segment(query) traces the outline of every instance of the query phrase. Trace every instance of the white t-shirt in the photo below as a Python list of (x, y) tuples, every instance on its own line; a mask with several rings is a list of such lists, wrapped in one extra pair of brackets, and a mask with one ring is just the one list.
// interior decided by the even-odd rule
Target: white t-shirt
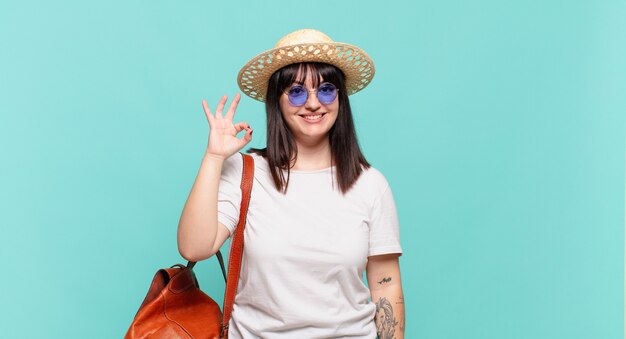
[[(229, 328), (230, 338), (373, 338), (377, 335), (374, 320), (376, 306), (369, 300), (370, 292), (362, 280), (368, 256), (402, 252), (399, 240), (399, 228), (396, 208), (390, 188), (384, 176), (374, 168), (366, 169), (347, 193), (343, 196), (333, 180), (334, 167), (315, 171), (292, 171), (286, 195), (275, 189), (267, 161), (259, 155), (253, 154), (255, 162), (255, 174), (244, 237), (244, 250), (241, 273)], [(240, 185), (243, 166), (242, 156), (237, 153), (224, 161), (218, 196), (218, 220), (233, 233), (238, 220), (241, 197)]]

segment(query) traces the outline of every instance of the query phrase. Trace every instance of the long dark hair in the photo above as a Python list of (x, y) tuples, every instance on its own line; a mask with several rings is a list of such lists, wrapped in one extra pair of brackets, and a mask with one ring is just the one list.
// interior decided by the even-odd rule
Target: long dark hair
[[(286, 88), (294, 83), (303, 83), (310, 73), (313, 87), (317, 87), (321, 79), (334, 84), (339, 89), (338, 93), (339, 107), (337, 119), (329, 131), (329, 140), (332, 164), (336, 166), (336, 181), (342, 193), (346, 193), (356, 181), (362, 172), (370, 166), (359, 147), (346, 88), (344, 73), (336, 67), (326, 63), (298, 63), (286, 66), (273, 73), (269, 80), (266, 98), (267, 132), (267, 147), (263, 149), (250, 148), (250, 152), (259, 154), (267, 159), (273, 180), (277, 189), (285, 194), (288, 186), (291, 168), (298, 152), (296, 142), (283, 117), (279, 103), (280, 97)], [(286, 178), (282, 171), (287, 170)]]

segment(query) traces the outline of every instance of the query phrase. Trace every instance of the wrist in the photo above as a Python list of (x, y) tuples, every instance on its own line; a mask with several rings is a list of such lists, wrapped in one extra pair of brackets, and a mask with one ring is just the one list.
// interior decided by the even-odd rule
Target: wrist
[(216, 154), (207, 152), (205, 152), (204, 159), (211, 160), (215, 161), (222, 162), (225, 160), (225, 157), (221, 155)]

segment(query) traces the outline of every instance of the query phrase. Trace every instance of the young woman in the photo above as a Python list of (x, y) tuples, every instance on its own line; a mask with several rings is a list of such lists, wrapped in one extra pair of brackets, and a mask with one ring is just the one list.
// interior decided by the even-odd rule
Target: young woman
[[(250, 150), (255, 161), (255, 175), (244, 236), (245, 242), (241, 273), (229, 328), (229, 338), (374, 338), (404, 338), (404, 304), (398, 259), (401, 252), (397, 214), (392, 194), (385, 177), (367, 162), (358, 145), (348, 96), (364, 88), (374, 76), (374, 66), (368, 55), (356, 46), (334, 42), (320, 31), (300, 30), (283, 37), (273, 48), (252, 59), (239, 73), (239, 87), (250, 97), (265, 102), (267, 118), (267, 148)], [(178, 244), (181, 255), (188, 260), (199, 261), (213, 256), (233, 232), (237, 223), (241, 196), (239, 187), (243, 165), (242, 158), (237, 153), (251, 141), (253, 130), (246, 122), (232, 122), (240, 97), (238, 93), (225, 112), (226, 96), (222, 98), (213, 114), (203, 99), (203, 105), (210, 128), (208, 145), (198, 174), (181, 216), (178, 231)], [(363, 281), (363, 272), (367, 275), (367, 287)], [(240, 131), (245, 131), (243, 138), (236, 137)]]

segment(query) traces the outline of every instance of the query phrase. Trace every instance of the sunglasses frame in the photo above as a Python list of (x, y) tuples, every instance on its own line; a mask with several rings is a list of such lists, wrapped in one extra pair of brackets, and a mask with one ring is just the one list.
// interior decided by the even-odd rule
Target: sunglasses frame
[[(326, 105), (333, 103), (337, 99), (337, 95), (340, 89), (337, 86), (330, 82), (324, 82), (320, 84), (319, 83), (318, 89), (308, 90), (304, 85), (297, 85), (291, 86), (282, 92), (287, 95), (289, 103), (293, 106), (296, 107), (300, 107), (305, 105), (308, 100), (310, 91), (311, 92), (315, 92), (317, 97), (318, 101), (323, 104)], [(319, 94), (318, 90), (321, 86), (327, 85), (325, 84), (329, 84), (334, 87), (336, 92), (334, 97), (332, 101), (326, 103), (321, 100), (320, 101)], [(306, 91), (306, 97), (304, 101), (301, 105), (297, 105), (293, 103), (289, 95), (289, 91), (295, 87), (302, 87), (302, 89)]]

